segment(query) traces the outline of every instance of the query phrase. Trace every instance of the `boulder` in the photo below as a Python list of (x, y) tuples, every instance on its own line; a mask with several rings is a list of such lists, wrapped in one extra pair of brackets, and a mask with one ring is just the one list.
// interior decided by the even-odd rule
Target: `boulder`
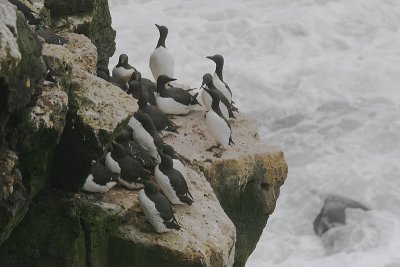
[(314, 226), (314, 232), (320, 237), (326, 232), (330, 229), (338, 226), (346, 224), (346, 209), (352, 208), (353, 209), (360, 209), (365, 211), (369, 210), (366, 206), (354, 200), (345, 197), (333, 195), (327, 197), (324, 202), (324, 204), (320, 212), (315, 219), (313, 224)]
[(75, 0), (71, 1), (57, 0), (45, 0), (44, 7), (49, 10), (51, 23), (56, 30), (63, 31), (73, 32), (86, 35), (94, 43), (98, 50), (97, 67), (108, 67), (109, 58), (115, 53), (115, 40), (116, 32), (111, 26), (111, 16), (109, 11), (108, 0)]
[(231, 121), (232, 133), (232, 138), (235, 144), (227, 149), (220, 158), (214, 157), (214, 153), (205, 150), (216, 143), (207, 129), (204, 117), (204, 111), (195, 111), (184, 117), (176, 117), (173, 121), (180, 126), (179, 130), (179, 136), (171, 135), (165, 138), (166, 142), (174, 147), (177, 152), (189, 163), (200, 168), (211, 185), (225, 211), (236, 227), (237, 235), (235, 262), (235, 266), (244, 266), (247, 259), (255, 248), (270, 215), (274, 211), (280, 188), (287, 176), (288, 168), (283, 154), (279, 149), (265, 145), (259, 138), (255, 121), (243, 115), (238, 115), (236, 120)]
[[(139, 208), (137, 196), (139, 191), (130, 191), (120, 187), (115, 187), (104, 195), (88, 194), (71, 194), (56, 191), (41, 196), (33, 205), (25, 219), (13, 233), (0, 250), (0, 266), (112, 266), (233, 266), (236, 235), (234, 226), (219, 204), (217, 199), (205, 177), (190, 169), (188, 184), (195, 201), (191, 206), (173, 206), (175, 216), (182, 227), (180, 231), (172, 230), (168, 233), (160, 234), (156, 233)], [(30, 242), (21, 247), (26, 240), (27, 235)], [(30, 233), (31, 229), (36, 229), (34, 233)]]
[(113, 132), (119, 124), (125, 122), (138, 108), (136, 101), (130, 96), (117, 87), (94, 75), (96, 70), (97, 50), (88, 38), (79, 34), (69, 33), (63, 35), (69, 42), (63, 46), (53, 45), (46, 45), (44, 53), (48, 56), (54, 57), (68, 65), (71, 70), (71, 84), (68, 93), (69, 103), (65, 129), (56, 150), (52, 171), (53, 181), (56, 187), (68, 190), (76, 190), (80, 189), (89, 173), (93, 162), (99, 159), (108, 148)]

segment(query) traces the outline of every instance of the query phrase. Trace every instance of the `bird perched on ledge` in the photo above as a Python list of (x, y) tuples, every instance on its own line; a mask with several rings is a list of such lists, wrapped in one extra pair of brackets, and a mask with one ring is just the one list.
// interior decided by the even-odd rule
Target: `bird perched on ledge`
[(162, 233), (167, 232), (171, 229), (180, 230), (180, 226), (177, 221), (174, 215), (170, 204), (167, 198), (161, 193), (159, 191), (155, 183), (148, 181), (143, 181), (145, 188), (140, 191), (138, 195), (138, 199), (141, 210), (143, 211), (146, 217), (152, 225), (157, 233)]
[(217, 54), (213, 56), (207, 56), (208, 59), (210, 59), (215, 62), (216, 66), (215, 72), (213, 76), (213, 82), (216, 88), (227, 98), (230, 103), (232, 103), (232, 93), (230, 87), (224, 82), (223, 75), (224, 59), (221, 55)]
[(159, 94), (156, 98), (157, 107), (165, 114), (178, 115), (182, 115), (187, 114), (191, 111), (191, 106), (194, 105), (199, 104), (196, 98), (198, 94), (192, 95), (187, 91), (191, 90), (185, 90), (181, 88), (176, 88), (174, 87), (166, 89), (165, 86), (168, 82), (177, 80), (166, 75), (160, 75), (157, 80), (157, 91)]
[(214, 145), (207, 149), (207, 151), (210, 151), (217, 147), (222, 146), (222, 150), (218, 153), (215, 154), (215, 156), (220, 157), (225, 149), (230, 145), (234, 144), (231, 135), (232, 131), (228, 120), (223, 115), (220, 108), (220, 98), (219, 94), (214, 91), (207, 88), (204, 88), (207, 92), (212, 98), (211, 109), (207, 112), (206, 117), (206, 121), (208, 129), (210, 133), (214, 138), (217, 144), (218, 145)]
[(118, 64), (113, 68), (112, 73), (113, 77), (114, 77), (126, 83), (131, 79), (131, 76), (134, 71), (136, 71), (136, 69), (128, 63), (128, 56), (125, 54), (121, 54), (119, 58)]
[(168, 34), (168, 30), (167, 27), (155, 24), (158, 29), (160, 34), (158, 42), (156, 47), (150, 58), (149, 62), (149, 66), (156, 81), (160, 75), (166, 75), (172, 77), (174, 76), (174, 60), (172, 56), (165, 46), (165, 41)]

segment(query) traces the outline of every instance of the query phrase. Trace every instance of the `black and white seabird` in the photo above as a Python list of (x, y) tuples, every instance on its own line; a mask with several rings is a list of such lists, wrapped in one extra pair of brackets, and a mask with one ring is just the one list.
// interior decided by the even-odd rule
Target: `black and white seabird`
[(120, 88), (124, 91), (126, 91), (128, 87), (127, 88), (127, 83), (110, 75), (108, 68), (106, 67), (99, 66), (97, 69), (97, 76), (107, 81)]
[(216, 66), (215, 72), (213, 76), (213, 82), (216, 88), (227, 98), (229, 102), (232, 102), (232, 94), (231, 90), (228, 85), (224, 82), (223, 77), (223, 73), (224, 59), (221, 55), (217, 54), (213, 56), (207, 56), (208, 59), (210, 59), (215, 62)]
[(171, 158), (167, 155), (160, 151), (161, 163), (156, 166), (154, 174), (155, 178), (161, 189), (164, 194), (165, 194), (172, 204), (183, 204), (185, 203), (189, 205), (193, 204), (193, 198), (189, 191), (186, 180), (182, 174), (177, 170), (173, 168), (173, 162)]
[(114, 141), (112, 143), (112, 151), (106, 154), (105, 163), (106, 167), (112, 172), (119, 175), (117, 181), (122, 185), (130, 189), (137, 189), (143, 187), (142, 183), (138, 183), (138, 180), (148, 180), (149, 176), (140, 163), (130, 156), (127, 151), (122, 145)]
[(144, 181), (145, 188), (140, 191), (138, 195), (139, 206), (144, 213), (146, 217), (152, 225), (157, 233), (162, 233), (167, 232), (171, 229), (180, 230), (180, 226), (177, 221), (174, 215), (170, 204), (167, 198), (161, 193), (159, 191), (155, 183), (150, 181)]
[[(211, 75), (212, 74), (206, 73), (203, 77), (203, 81), (201, 87), (202, 89), (204, 85), (206, 85), (208, 89), (212, 90), (219, 95), (221, 101), (220, 103), (220, 107), (221, 111), (225, 118), (235, 118), (233, 111), (238, 111), (236, 107), (233, 106), (231, 102), (229, 102), (227, 98), (218, 90), (216, 88), (214, 84), (213, 83), (213, 79)], [(207, 110), (211, 110), (212, 98), (206, 90), (202, 90), (201, 94), (203, 103), (205, 106)]]
[(141, 94), (138, 101), (139, 109), (139, 110), (149, 115), (151, 118), (158, 132), (167, 131), (177, 133), (178, 133), (177, 128), (179, 127), (174, 123), (157, 107), (149, 104), (148, 102), (148, 98), (147, 91), (143, 88), (142, 87)]
[(108, 192), (111, 188), (115, 186), (117, 183), (118, 174), (116, 174), (112, 172), (100, 161), (98, 161), (93, 167), (91, 174), (89, 174), (82, 188), (84, 190), (90, 192), (97, 192), (104, 193)]
[(69, 42), (68, 41), (68, 40), (61, 36), (48, 29), (42, 28), (43, 29), (38, 29), (37, 32), (38, 36), (39, 36), (43, 39), (45, 43), (57, 45), (62, 45)]
[(145, 130), (150, 134), (153, 139), (155, 145), (157, 149), (162, 149), (162, 148), (164, 144), (160, 136), (159, 135), (157, 130), (154, 124), (149, 115), (139, 110), (134, 114), (134, 118), (138, 120), (142, 125)]
[(131, 117), (128, 123), (128, 126), (132, 128), (133, 138), (140, 145), (146, 150), (148, 151), (151, 156), (157, 163), (160, 162), (160, 158), (158, 152), (158, 151), (153, 138), (150, 134), (150, 133), (146, 131), (141, 123), (135, 117)]
[(151, 105), (156, 105), (155, 94), (156, 87), (155, 83), (154, 83), (148, 79), (144, 78), (141, 77), (141, 73), (139, 71), (135, 71), (132, 73), (131, 80), (128, 82), (129, 88), (127, 91), (127, 93), (132, 95), (134, 98), (139, 99), (140, 93), (143, 92)]
[(185, 165), (181, 159), (178, 156), (175, 151), (173, 147), (167, 144), (163, 144), (162, 150), (164, 154), (170, 156), (173, 162), (173, 168), (179, 171), (184, 177), (186, 180), (188, 177), (188, 172)]
[(165, 46), (165, 41), (168, 34), (168, 30), (167, 27), (155, 24), (158, 29), (160, 34), (158, 42), (156, 47), (150, 58), (149, 62), (149, 66), (151, 70), (155, 80), (157, 81), (159, 75), (166, 75), (172, 77), (174, 76), (174, 60), (172, 56)]
[[(234, 143), (231, 137), (232, 131), (228, 120), (223, 115), (220, 109), (220, 99), (219, 95), (210, 89), (204, 88), (210, 95), (212, 99), (211, 109), (207, 112), (206, 117), (206, 121), (208, 129), (210, 133), (214, 138), (218, 146), (222, 146), (224, 150), (230, 145)], [(223, 149), (221, 152), (216, 154), (219, 158), (222, 155)], [(210, 151), (217, 146), (213, 146), (206, 150)]]
[(128, 56), (125, 54), (121, 54), (119, 58), (118, 64), (113, 68), (112, 72), (112, 76), (126, 83), (131, 79), (132, 74), (136, 69), (128, 63)]
[(168, 82), (177, 80), (176, 79), (169, 77), (165, 75), (160, 75), (157, 80), (157, 89), (158, 95), (156, 95), (156, 100), (157, 106), (162, 112), (166, 114), (177, 115), (183, 115), (189, 113), (192, 105), (199, 104), (197, 101), (197, 97), (198, 93), (191, 95), (188, 91), (181, 88), (176, 88), (174, 87), (166, 89), (165, 86)]
[(55, 72), (50, 68), (49, 68), (46, 73), (46, 76), (44, 81), (43, 84), (44, 85), (58, 84), (58, 83), (55, 76), (56, 76)]
[(119, 131), (113, 140), (124, 146), (123, 147), (127, 150), (128, 154), (136, 160), (147, 170), (154, 172), (154, 169), (157, 163), (153, 158), (148, 151), (144, 149), (141, 145), (139, 145), (137, 141), (133, 139), (133, 131), (131, 127), (127, 126)]

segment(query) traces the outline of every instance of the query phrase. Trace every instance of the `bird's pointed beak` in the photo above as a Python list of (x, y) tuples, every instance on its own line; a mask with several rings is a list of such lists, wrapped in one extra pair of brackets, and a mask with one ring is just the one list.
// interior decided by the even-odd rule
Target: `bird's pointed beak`
[(155, 25), (158, 29), (160, 26), (161, 25), (155, 24)]

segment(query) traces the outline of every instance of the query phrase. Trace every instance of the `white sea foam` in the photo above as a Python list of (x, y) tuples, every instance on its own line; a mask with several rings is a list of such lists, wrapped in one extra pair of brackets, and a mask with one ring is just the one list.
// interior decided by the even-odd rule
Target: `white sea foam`
[[(157, 43), (158, 31), (154, 23), (165, 25), (170, 29), (166, 44), (175, 59), (175, 75), (181, 83), (199, 86), (204, 72), (214, 72), (214, 63), (204, 57), (218, 53), (225, 57), (224, 78), (231, 88), (234, 100), (241, 111), (251, 113), (257, 118), (262, 136), (266, 142), (279, 146), (284, 150), (289, 166), (288, 179), (282, 188), (277, 206), (254, 253), (246, 266), (347, 266), (400, 267), (400, 23), (400, 0), (375, 1), (371, 0), (262, 0), (144, 1), (110, 0), (114, 26), (117, 31), (117, 51), (110, 65), (116, 65), (119, 53), (128, 53), (131, 64), (141, 71), (144, 77), (152, 77), (148, 64), (149, 58)], [(354, 199), (370, 207), (370, 212), (349, 211), (347, 225), (329, 231), (322, 240), (313, 234), (312, 221), (320, 210), (326, 195), (336, 193)]]

